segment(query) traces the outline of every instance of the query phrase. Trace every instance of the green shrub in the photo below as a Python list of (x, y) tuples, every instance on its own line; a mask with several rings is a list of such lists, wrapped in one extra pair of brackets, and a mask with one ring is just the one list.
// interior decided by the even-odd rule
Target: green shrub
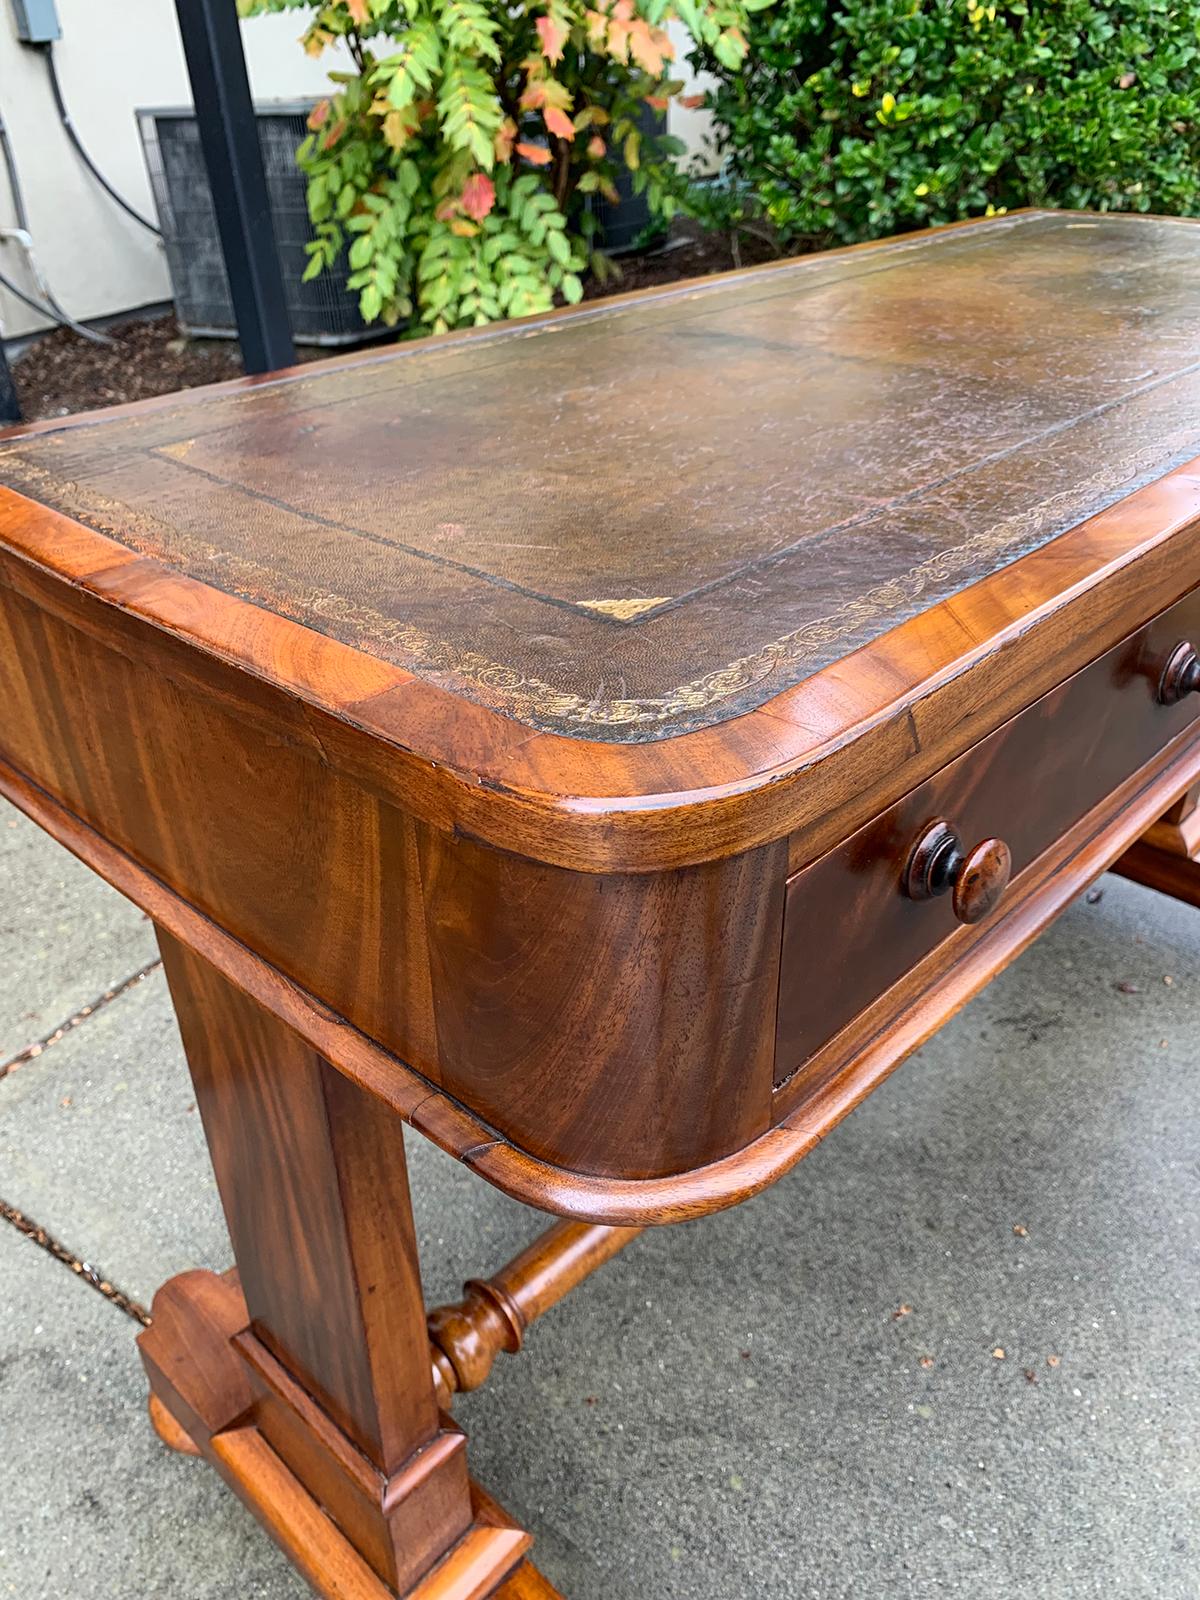
[(749, 10), (771, 0), (237, 0), (242, 17), (285, 10), (306, 13), (303, 47), (315, 57), (340, 41), (350, 58), (350, 70), (331, 71), (331, 94), (315, 108), (297, 158), (306, 175), (309, 213), (315, 229), (307, 276), (346, 270), (366, 321), (412, 318), (422, 331), (436, 332), (546, 310), (557, 298), (580, 300), (584, 266), (604, 267), (590, 247), (595, 229), (587, 195), (617, 199), (615, 181), (622, 165), (659, 215), (668, 215), (675, 201), (670, 161), (683, 147), (661, 132), (644, 130), (639, 119), (646, 101), (659, 110), (684, 86), (669, 73), (674, 50), (665, 25), (676, 18), (732, 72), (744, 54)]
[(1200, 205), (1200, 5), (1151, 0), (1099, 5), (1085, 0), (1042, 0), (982, 6), (971, 0), (782, 0), (752, 21), (747, 60), (734, 75), (708, 52), (698, 60), (720, 78), (712, 99), (734, 177), (746, 182), (785, 240), (851, 241), (1026, 205), (1194, 214)]

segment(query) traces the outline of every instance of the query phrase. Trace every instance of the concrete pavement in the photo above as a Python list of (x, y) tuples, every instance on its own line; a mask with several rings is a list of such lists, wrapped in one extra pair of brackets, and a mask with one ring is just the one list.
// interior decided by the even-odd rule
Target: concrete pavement
[[(642, 1238), (535, 1328), (520, 1358), (500, 1361), (487, 1388), (458, 1401), (477, 1477), (536, 1533), (538, 1562), (571, 1600), (872, 1600), (966, 1594), (973, 1600), (1195, 1600), (1200, 1593), (1200, 1399), (1196, 1376), (1200, 1257), (1200, 915), (1110, 877), (888, 1083), (785, 1181), (736, 1212)], [(161, 972), (145, 920), (27, 823), (0, 810), (0, 1064), (18, 1060), (0, 1079), (0, 1194), (130, 1302), (146, 1304), (160, 1280), (190, 1265), (227, 1263), (228, 1245)], [(299, 1598), (306, 1588), (208, 1469), (162, 1450), (147, 1427), (132, 1315), (0, 1218), (0, 1594), (35, 1600)], [(544, 1220), (489, 1190), (421, 1140), (409, 1140), (428, 1296), (454, 1298), (461, 1278), (499, 1265)], [(31, 1058), (22, 1055), (73, 1017), (80, 1020)]]

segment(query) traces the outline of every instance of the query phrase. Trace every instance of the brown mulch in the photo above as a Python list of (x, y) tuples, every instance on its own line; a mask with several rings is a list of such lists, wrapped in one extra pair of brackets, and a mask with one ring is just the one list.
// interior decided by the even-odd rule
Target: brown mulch
[(666, 248), (638, 257), (626, 257), (620, 263), (620, 276), (602, 284), (592, 277), (585, 286), (585, 300), (593, 300), (615, 294), (665, 285), (687, 278), (703, 276), (777, 259), (780, 252), (764, 240), (754, 236), (741, 236), (735, 244), (728, 235), (704, 232), (694, 224), (686, 221), (677, 225), (670, 244)]
[[(242, 370), (239, 350), (233, 340), (191, 339), (182, 334), (172, 315), (126, 321), (107, 330), (113, 344), (97, 345), (62, 327), (40, 338), (12, 363), (12, 373), (25, 417), (29, 422), (127, 402), (238, 377)], [(656, 286), (774, 258), (772, 246), (756, 238), (742, 238), (735, 249), (727, 236), (706, 233), (684, 222), (666, 248), (638, 257), (625, 257), (619, 274), (602, 284), (593, 279), (586, 285), (586, 300)], [(304, 363), (332, 352), (309, 346), (297, 348), (297, 359)]]
[(192, 340), (182, 336), (173, 315), (133, 320), (107, 330), (114, 343), (110, 345), (93, 344), (67, 328), (59, 328), (39, 339), (11, 364), (13, 379), (25, 418), (30, 421), (56, 417), (87, 409), (118, 404), (239, 376), (243, 369), (238, 348), (232, 341)]

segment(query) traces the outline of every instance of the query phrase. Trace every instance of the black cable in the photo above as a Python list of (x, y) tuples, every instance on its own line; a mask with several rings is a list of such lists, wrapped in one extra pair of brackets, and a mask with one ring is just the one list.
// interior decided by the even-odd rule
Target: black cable
[(6, 125), (0, 111), (0, 150), (2, 154), (18, 228), (25, 233), (29, 233), (29, 221), (25, 206), (23, 194), (17, 171), (13, 152)]
[(44, 48), (51, 87), (61, 122), (75, 151), (90, 173), (114, 202), (135, 221), (159, 238), (163, 237), (161, 229), (138, 211), (114, 188), (93, 160), (82, 142), (68, 111), (62, 91), (56, 67), (53, 43), (48, 43)]
[(116, 342), (110, 337), (76, 321), (61, 306), (44, 285), (42, 289), (44, 300), (38, 301), (23, 290), (5, 274), (0, 271), (0, 285), (12, 295), (41, 316), (49, 315), (57, 325), (68, 328), (91, 343), (110, 346)]
[(7, 127), (0, 112), (0, 147), (17, 224), (16, 239), (24, 248), (42, 297), (41, 301), (36, 300), (1, 273), (0, 284), (19, 300), (42, 316), (48, 315), (60, 326), (68, 327), (91, 342), (99, 344), (113, 344), (113, 340), (106, 335), (94, 331), (73, 319), (55, 299), (34, 256), (24, 196)]
[[(24, 418), (19, 396), (16, 390), (2, 335), (0, 335), (0, 418), (6, 425), (23, 422)], [(24, 232), (24, 202), (17, 175), (14, 157), (2, 113), (0, 113), (0, 145), (14, 207), (19, 224)], [(42, 308), (33, 306), (32, 300), (0, 273), (0, 284), (19, 299), (36, 310), (40, 316), (44, 314)]]
[(45, 304), (39, 302), (21, 288), (4, 273), (0, 271), (0, 285), (11, 295), (42, 316), (46, 315), (50, 308)]

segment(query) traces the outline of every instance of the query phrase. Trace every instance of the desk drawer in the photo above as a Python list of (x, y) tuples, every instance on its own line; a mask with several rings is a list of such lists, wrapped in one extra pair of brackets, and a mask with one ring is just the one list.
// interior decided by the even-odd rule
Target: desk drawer
[[(1081, 818), (1200, 717), (1200, 692), (1163, 704), (1159, 689), (1169, 662), (1176, 690), (1183, 659), (1176, 647), (1191, 641), (1200, 649), (1200, 593), (1199, 589), (1030, 706), (838, 846), (788, 879), (785, 913), (775, 1079), (780, 1084), (966, 920), (992, 921), (1003, 916), (1005, 854), (1014, 878)], [(1006, 846), (974, 854), (989, 839)]]

